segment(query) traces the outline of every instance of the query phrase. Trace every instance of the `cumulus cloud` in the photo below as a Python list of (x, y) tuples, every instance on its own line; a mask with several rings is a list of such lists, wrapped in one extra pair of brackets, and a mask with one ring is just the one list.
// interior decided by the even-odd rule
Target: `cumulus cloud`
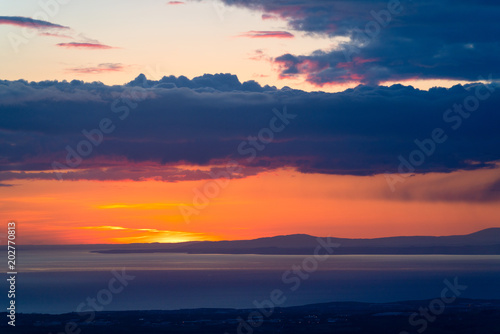
[(128, 84), (129, 87), (143, 87), (145, 84), (147, 87), (166, 88), (188, 88), (200, 91), (209, 89), (226, 92), (233, 91), (250, 91), (261, 92), (270, 90), (275, 91), (276, 87), (271, 87), (267, 85), (263, 87), (256, 82), (252, 80), (241, 83), (236, 75), (220, 73), (222, 74), (205, 74), (202, 76), (195, 77), (191, 80), (184, 76), (174, 77), (176, 76), (164, 76), (160, 81), (153, 81), (149, 80), (142, 74)]
[[(133, 180), (153, 179), (175, 181), (211, 178), (211, 173), (223, 173), (226, 162), (237, 161), (241, 169), (230, 177), (243, 177), (274, 168), (291, 167), (305, 173), (368, 175), (399, 171), (402, 159), (411, 160), (413, 151), (422, 150), (423, 141), (431, 151), (428, 143), (435, 129), (441, 129), (448, 138), (445, 142), (435, 144), (431, 154), (425, 154), (425, 159), (412, 173), (445, 172), (493, 168), (500, 155), (497, 146), (500, 136), (497, 127), (499, 123), (500, 86), (493, 84), (487, 85), (475, 84), (422, 91), (409, 86), (361, 86), (338, 93), (306, 92), (286, 88), (262, 87), (254, 82), (241, 83), (235, 75), (219, 74), (192, 78), (168, 76), (156, 81), (147, 80), (142, 74), (125, 86), (107, 86), (100, 83), (66, 82), (49, 81), (45, 82), (0, 81), (0, 172), (0, 181), (35, 178), (55, 179), (51, 164), (55, 161), (70, 167), (64, 179)], [(82, 141), (94, 142), (91, 153), (74, 166), (69, 165)], [(102, 120), (107, 119), (105, 128), (114, 130), (100, 137), (93, 129), (99, 129)], [(273, 142), (267, 143), (270, 128), (283, 126), (282, 130), (273, 133)], [(197, 166), (208, 166), (210, 170), (199, 170)], [(284, 115), (294, 115), (286, 123)], [(195, 166), (190, 170), (179, 166)]]
[[(285, 54), (275, 60), (282, 66), (282, 76), (303, 76), (308, 81), (319, 86), (332, 83), (355, 82), (367, 84), (374, 84), (385, 81), (413, 79), (444, 79), (476, 81), (479, 75), (492, 74), (496, 77), (500, 76), (500, 68), (496, 56), (500, 51), (498, 40), (500, 27), (497, 23), (500, 12), (500, 3), (496, 1), (442, 0), (424, 0), (420, 1), (400, 0), (338, 0), (332, 1), (312, 0), (220, 0), (227, 5), (244, 7), (263, 12), (266, 18), (273, 16), (286, 20), (291, 29), (337, 38), (343, 38), (350, 41), (329, 50), (318, 50), (310, 54)], [(373, 60), (369, 62), (355, 62), (354, 59)]]

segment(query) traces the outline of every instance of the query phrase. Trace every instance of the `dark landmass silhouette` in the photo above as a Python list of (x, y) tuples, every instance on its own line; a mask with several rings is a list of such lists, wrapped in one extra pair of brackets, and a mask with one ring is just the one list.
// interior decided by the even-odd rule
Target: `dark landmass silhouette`
[[(15, 327), (8, 326), (6, 321), (0, 322), (0, 332), (5, 333), (28, 334), (69, 333), (65, 329), (70, 323), (73, 333), (111, 334), (118, 333), (140, 333), (144, 334), (155, 333), (218, 333), (260, 333), (264, 334), (279, 333), (322, 333), (381, 334), (406, 332), (413, 333), (422, 332), (424, 324), (427, 334), (445, 334), (500, 333), (500, 300), (488, 300), (456, 299), (436, 315), (426, 315), (432, 320), (424, 321), (424, 316), (419, 313), (422, 308), (428, 309), (433, 300), (406, 301), (387, 303), (337, 302), (290, 307), (268, 307), (261, 319), (255, 318), (252, 324), (248, 319), (251, 314), (262, 314), (260, 309), (226, 309), (220, 308), (202, 309), (96, 312), (94, 320), (88, 322), (88, 313), (83, 316), (76, 313), (68, 313), (59, 315), (45, 314), (19, 314), (19, 320)], [(5, 311), (0, 316), (6, 318)]]
[[(489, 228), (477, 232), (465, 235), (441, 236), (407, 236), (366, 239), (354, 239), (329, 237), (320, 239), (339, 246), (334, 249), (334, 254), (441, 254), (476, 255), (500, 255), (500, 228)], [(267, 254), (308, 255), (313, 254), (318, 244), (318, 237), (305, 234), (290, 235), (261, 238), (250, 240), (220, 241), (211, 241), (176, 243), (130, 244), (124, 245), (100, 245), (95, 247), (107, 248), (92, 251), (98, 253), (155, 253), (159, 252), (201, 254)]]

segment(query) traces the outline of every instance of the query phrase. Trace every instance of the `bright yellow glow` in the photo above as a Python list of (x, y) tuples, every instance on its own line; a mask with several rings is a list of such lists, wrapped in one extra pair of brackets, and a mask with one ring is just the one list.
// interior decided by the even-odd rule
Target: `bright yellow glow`
[[(498, 178), (498, 169), (463, 171), (445, 174), (434, 173), (413, 176), (400, 185), (395, 193), (391, 192), (383, 175), (365, 177), (299, 173), (291, 169), (279, 169), (240, 179), (235, 179), (203, 208), (198, 210), (193, 202), (196, 192), (203, 189), (209, 180), (185, 181), (173, 183), (150, 180), (138, 182), (124, 181), (38, 181), (13, 180), (15, 187), (0, 187), (0, 206), (5, 217), (17, 221), (22, 242), (28, 244), (122, 243), (135, 242), (177, 242), (203, 240), (246, 239), (286, 234), (301, 233), (322, 236), (355, 237), (376, 237), (400, 235), (438, 235), (463, 234), (498, 225), (500, 214), (497, 201), (475, 199), (473, 194), (480, 194)], [(186, 220), (180, 210), (180, 204), (197, 211)]]
[(181, 203), (145, 203), (143, 204), (118, 204), (102, 205), (96, 206), (100, 209), (141, 209), (145, 210), (162, 209), (168, 207), (172, 207), (172, 206), (176, 207)]

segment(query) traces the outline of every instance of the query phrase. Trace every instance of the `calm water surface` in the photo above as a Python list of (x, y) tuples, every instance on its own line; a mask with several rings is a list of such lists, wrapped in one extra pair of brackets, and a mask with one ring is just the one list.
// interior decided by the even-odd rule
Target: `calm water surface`
[[(443, 279), (453, 280), (456, 276), (461, 284), (466, 284), (467, 288), (461, 297), (500, 299), (500, 256), (494, 255), (333, 255), (319, 264), (317, 269), (300, 278), (300, 284), (296, 290), (291, 289), (298, 277), (294, 272), (287, 272), (294, 266), (300, 266), (307, 256), (289, 255), (233, 255), (152, 253), (148, 254), (105, 254), (91, 253), (90, 249), (41, 250), (21, 250), (18, 255), (18, 264), (17, 300), (20, 312), (62, 313), (75, 311), (76, 307), (88, 298), (95, 298), (100, 289), (106, 289), (109, 281), (113, 276), (110, 270), (125, 268), (127, 274), (136, 276), (121, 293), (113, 295), (113, 299), (104, 310), (173, 309), (211, 307), (251, 308), (254, 302), (267, 299), (272, 290), (281, 289), (286, 297), (285, 306), (334, 301), (387, 302), (401, 300), (433, 298), (439, 295), (444, 286)], [(283, 280), (284, 273), (287, 279)]]

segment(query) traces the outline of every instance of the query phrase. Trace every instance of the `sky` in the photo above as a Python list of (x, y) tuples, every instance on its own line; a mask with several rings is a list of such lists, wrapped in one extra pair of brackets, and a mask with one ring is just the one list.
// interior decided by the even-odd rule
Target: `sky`
[(500, 67), (497, 62), (500, 5), (493, 1), (381, 1), (287, 0), (87, 1), (50, 0), (0, 3), (0, 210), (4, 219), (18, 221), (19, 243), (31, 244), (119, 243), (243, 239), (300, 233), (322, 236), (365, 238), (404, 235), (456, 235), (499, 226), (500, 176), (499, 131)]

